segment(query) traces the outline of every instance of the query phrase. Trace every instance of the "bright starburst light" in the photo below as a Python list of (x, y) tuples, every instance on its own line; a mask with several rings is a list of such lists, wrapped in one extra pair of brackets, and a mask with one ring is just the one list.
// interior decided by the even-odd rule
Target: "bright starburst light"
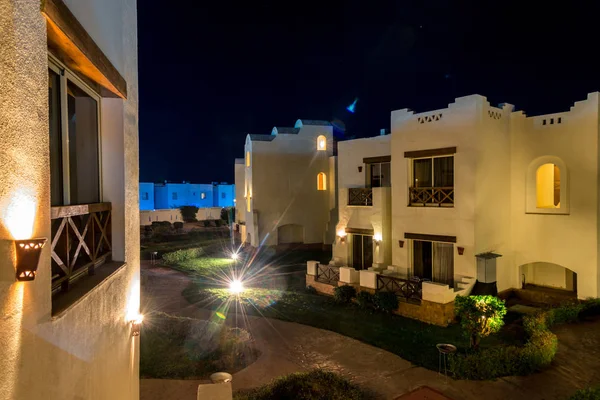
[(235, 279), (231, 281), (229, 285), (229, 291), (234, 294), (236, 294), (241, 293), (244, 289), (243, 285), (241, 281), (237, 279)]

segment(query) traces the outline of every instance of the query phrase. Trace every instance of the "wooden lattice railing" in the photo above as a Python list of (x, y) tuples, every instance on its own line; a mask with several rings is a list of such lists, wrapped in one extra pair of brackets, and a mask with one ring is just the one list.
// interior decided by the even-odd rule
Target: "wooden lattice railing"
[(371, 188), (348, 188), (348, 205), (355, 206), (372, 206), (373, 202), (372, 190)]
[(333, 285), (337, 285), (340, 276), (339, 267), (327, 265), (317, 264), (317, 267), (315, 280), (319, 282), (328, 284)]
[(454, 204), (454, 187), (410, 187), (409, 191), (410, 205), (436, 205), (440, 206), (445, 205), (449, 206)]
[(110, 259), (112, 254), (111, 229), (111, 203), (97, 203), (93, 204), (53, 207), (51, 211), (52, 227), (52, 241), (51, 245), (52, 267), (52, 291), (67, 291), (73, 281), (85, 274), (93, 275), (95, 268)]
[(422, 297), (422, 285), (421, 281), (416, 281), (378, 274), (377, 277), (377, 291), (391, 292), (397, 295), (400, 300), (420, 305)]

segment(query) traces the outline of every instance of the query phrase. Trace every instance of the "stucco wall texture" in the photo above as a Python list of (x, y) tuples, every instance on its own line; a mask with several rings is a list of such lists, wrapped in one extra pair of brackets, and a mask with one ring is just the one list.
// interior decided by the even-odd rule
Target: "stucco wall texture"
[(138, 117), (136, 0), (64, 0), (67, 5), (126, 80), (128, 85), (128, 100), (103, 99), (101, 116), (103, 181), (103, 200), (113, 204), (113, 259), (126, 262), (125, 266), (85, 296), (60, 317), (52, 319), (51, 304), (50, 242), (43, 249), (36, 279), (31, 282), (15, 282), (13, 239), (17, 236), (50, 238), (50, 199), (48, 109), (48, 57), (45, 21), (40, 11), (40, 2), (28, 0), (0, 0), (0, 144), (0, 302), (3, 318), (0, 327), (0, 399), (139, 399), (138, 381), (139, 340), (131, 337), (126, 315), (128, 310), (139, 306), (139, 276)]

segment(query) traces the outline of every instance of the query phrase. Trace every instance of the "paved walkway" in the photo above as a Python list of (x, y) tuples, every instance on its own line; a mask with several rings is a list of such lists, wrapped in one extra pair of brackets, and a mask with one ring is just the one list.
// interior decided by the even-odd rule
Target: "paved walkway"
[[(336, 333), (294, 323), (265, 318), (249, 317), (247, 322), (238, 321), (239, 325), (251, 331), (257, 346), (262, 353), (258, 360), (233, 376), (233, 390), (259, 386), (279, 376), (294, 372), (320, 367), (336, 372), (374, 391), (384, 399), (394, 399), (421, 386), (428, 386), (455, 400), (495, 399), (560, 400), (567, 398), (578, 388), (600, 383), (600, 322), (569, 325), (555, 329), (561, 341), (554, 367), (546, 371), (526, 377), (512, 377), (499, 379), (495, 381), (457, 381), (443, 377), (432, 371), (416, 366), (393, 354)], [(153, 308), (169, 313), (204, 319), (210, 317), (210, 312), (189, 304), (180, 294), (190, 281), (186, 275), (166, 268), (152, 267), (146, 264), (142, 266), (144, 304), (150, 304)], [(195, 399), (198, 381), (155, 380), (145, 379), (141, 381), (141, 400)], [(236, 323), (231, 317), (229, 323)]]

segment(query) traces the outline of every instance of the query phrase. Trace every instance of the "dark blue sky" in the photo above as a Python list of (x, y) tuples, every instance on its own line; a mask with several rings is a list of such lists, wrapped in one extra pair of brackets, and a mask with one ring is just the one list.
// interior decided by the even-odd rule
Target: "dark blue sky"
[[(327, 1), (179, 1), (139, 0), (138, 4), (140, 113), (140, 177), (141, 181), (184, 180), (196, 182), (233, 181), (233, 158), (242, 157), (245, 133), (268, 134), (273, 126), (292, 126), (297, 118), (333, 120), (338, 119), (345, 123), (346, 132), (339, 138), (373, 136), (382, 128), (389, 128), (390, 111), (408, 107), (418, 112), (444, 107), (456, 97), (476, 93), (486, 96), (492, 103), (509, 102), (531, 115), (567, 110), (574, 101), (585, 99), (587, 93), (600, 89), (600, 57), (595, 56), (599, 35), (595, 24), (600, 7), (592, 2), (585, 6), (562, 2), (554, 8), (549, 2), (506, 1), (502, 2), (422, 0), (408, 1), (363, 0)], [(349, 114), (344, 108), (359, 97), (356, 114)]]

